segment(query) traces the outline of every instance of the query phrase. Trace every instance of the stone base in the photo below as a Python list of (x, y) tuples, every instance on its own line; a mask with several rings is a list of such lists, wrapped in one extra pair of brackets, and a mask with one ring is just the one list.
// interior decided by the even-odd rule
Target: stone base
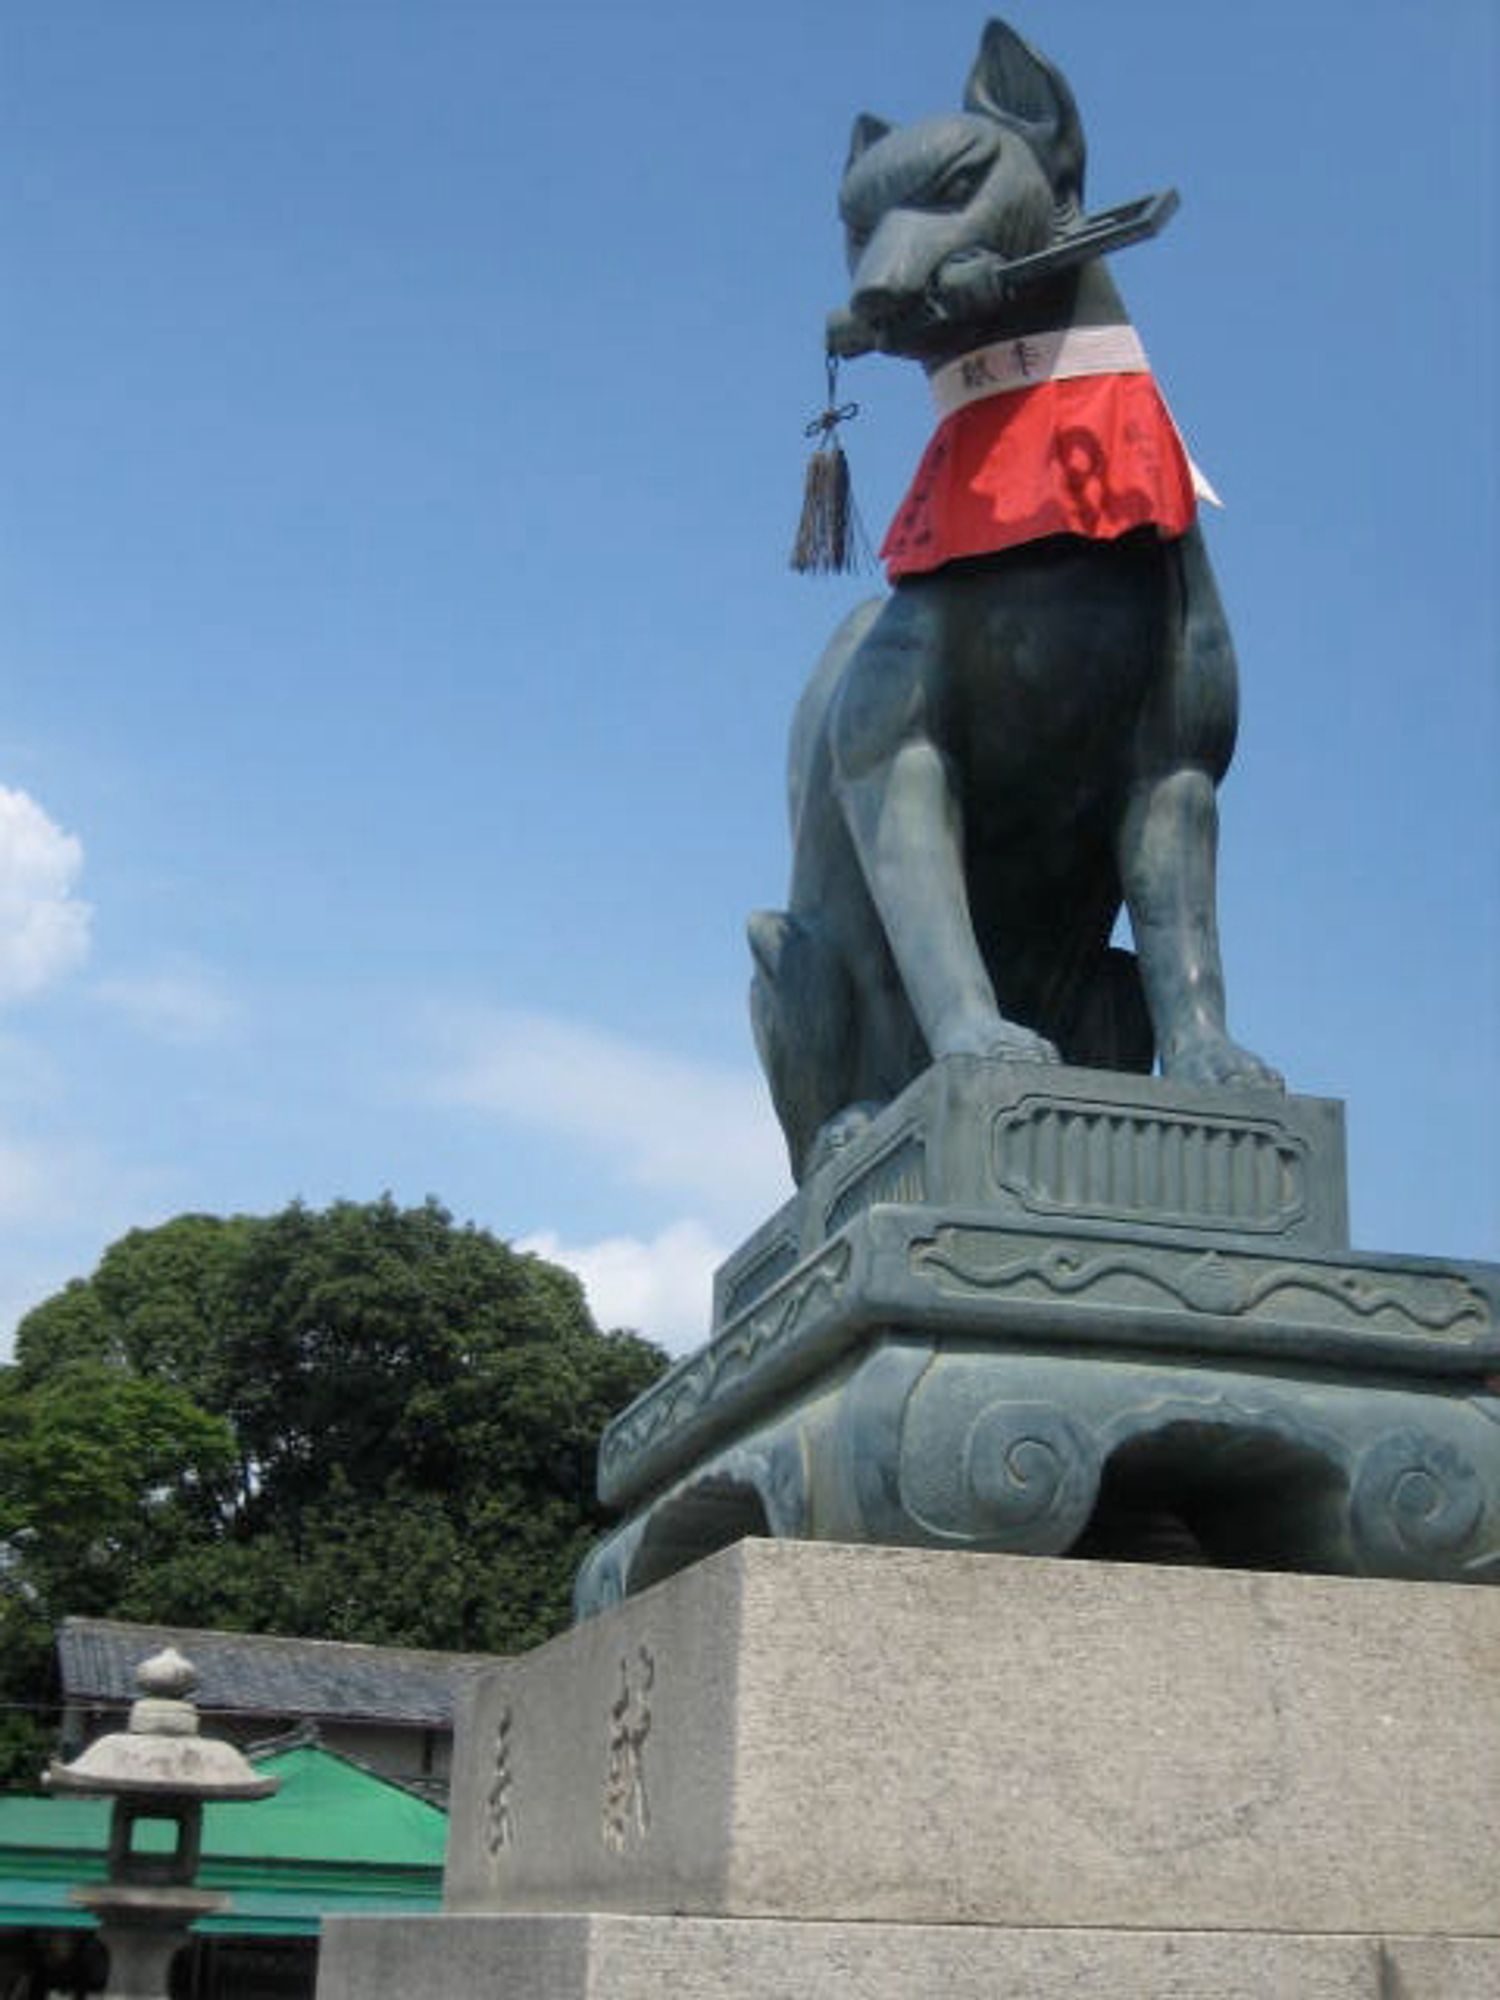
[(455, 1763), (444, 1901), (456, 1911), (588, 1911), (956, 1925), (1500, 1936), (1500, 1593), (1440, 1586), (757, 1540), (743, 1542), (525, 1656), (480, 1675), (466, 1694)]
[(1492, 2000), (1500, 1990), (1500, 1940), (1299, 1936), (1266, 1933), (1053, 1930), (699, 1919), (608, 1915), (334, 1919), (325, 1926), (317, 2000), (489, 2000), (730, 2000), (994, 2000), (1009, 1993), (1031, 2000)]
[(319, 2000), (658, 2000), (658, 1995), (815, 2000), (1052, 2000), (1491, 2000), (1500, 1990), (1500, 1594), (1441, 1586), (764, 1541), (742, 1542), (472, 1683), (460, 1718), (442, 1918), (330, 1923), (323, 1945)]
[(1500, 1266), (1355, 1252), (1346, 1241), (1342, 1120), (1337, 1104), (1260, 1092), (1195, 1089), (1155, 1079), (949, 1057), (933, 1066), (834, 1157), (723, 1267), (716, 1285), (714, 1335), (615, 1419), (600, 1445), (599, 1494), (629, 1513), (579, 1571), (576, 1608), (585, 1617), (745, 1534), (1037, 1554), (1160, 1555), (1165, 1534), (1198, 1559), (1234, 1566), (1475, 1582), (1500, 1581)]

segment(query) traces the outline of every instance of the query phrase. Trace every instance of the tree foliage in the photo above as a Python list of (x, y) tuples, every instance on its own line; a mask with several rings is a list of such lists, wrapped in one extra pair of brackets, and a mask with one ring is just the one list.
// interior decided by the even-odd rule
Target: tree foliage
[(34, 1779), (38, 1744), (23, 1704), (43, 1700), (52, 1629), (69, 1612), (428, 1647), (510, 1651), (535, 1643), (565, 1623), (571, 1574), (604, 1520), (593, 1493), (594, 1456), (602, 1425), (658, 1372), (666, 1357), (634, 1334), (600, 1334), (572, 1275), (453, 1220), (436, 1202), (403, 1210), (387, 1199), (311, 1211), (298, 1203), (269, 1218), (186, 1216), (114, 1243), (90, 1278), (73, 1282), (21, 1322), (13, 1367), (0, 1371), (0, 1705), (0, 1775)]

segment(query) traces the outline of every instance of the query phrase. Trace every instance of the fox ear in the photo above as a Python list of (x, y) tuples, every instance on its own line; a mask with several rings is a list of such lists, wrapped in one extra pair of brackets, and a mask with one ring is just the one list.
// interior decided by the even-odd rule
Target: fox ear
[(893, 128), (889, 122), (863, 111), (856, 118), (852, 129), (848, 154), (845, 165), (845, 171), (871, 146), (890, 132)]
[(964, 109), (992, 118), (1024, 137), (1034, 150), (1058, 196), (1082, 202), (1086, 150), (1081, 124), (1074, 96), (1065, 78), (1002, 20), (991, 19), (983, 32), (980, 48), (965, 88)]

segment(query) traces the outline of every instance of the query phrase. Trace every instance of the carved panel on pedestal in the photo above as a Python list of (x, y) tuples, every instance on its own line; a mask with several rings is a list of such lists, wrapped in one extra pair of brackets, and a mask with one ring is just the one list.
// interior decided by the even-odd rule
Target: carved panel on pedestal
[(998, 1114), (992, 1127), (991, 1162), (996, 1184), (1029, 1211), (1042, 1215), (1076, 1214), (1136, 1219), (1163, 1225), (1276, 1234), (1290, 1227), (1306, 1210), (1306, 1147), (1280, 1123), (1181, 1112), (1030, 1097)]

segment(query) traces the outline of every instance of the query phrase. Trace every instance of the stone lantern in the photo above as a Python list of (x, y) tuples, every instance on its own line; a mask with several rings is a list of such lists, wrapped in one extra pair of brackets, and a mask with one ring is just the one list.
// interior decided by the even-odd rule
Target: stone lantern
[[(108, 2000), (167, 2000), (169, 1966), (195, 1920), (228, 1907), (229, 1897), (193, 1887), (200, 1859), (203, 1806), (209, 1800), (247, 1800), (265, 1797), (279, 1789), (280, 1779), (259, 1776), (243, 1755), (229, 1743), (200, 1736), (198, 1708), (187, 1698), (198, 1682), (195, 1668), (170, 1646), (139, 1666), (136, 1677), (141, 1694), (131, 1707), (127, 1729), (101, 1737), (70, 1763), (52, 1762), (43, 1781), (52, 1792), (108, 1797), (113, 1801), (106, 1882), (74, 1889), (73, 1899), (97, 1917), (109, 1958)], [(169, 1824), (176, 1834), (170, 1851), (143, 1851), (135, 1845), (137, 1827), (150, 1822)]]

